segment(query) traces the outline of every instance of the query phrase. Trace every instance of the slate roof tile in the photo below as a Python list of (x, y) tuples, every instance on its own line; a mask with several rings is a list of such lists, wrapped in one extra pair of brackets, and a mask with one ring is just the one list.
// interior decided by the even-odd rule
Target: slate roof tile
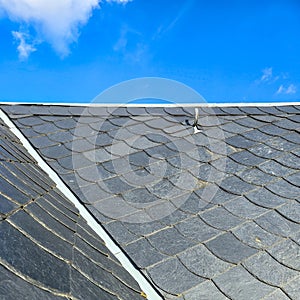
[(74, 252), (74, 266), (76, 269), (80, 269), (80, 271), (103, 289), (103, 290), (110, 291), (112, 286), (114, 288), (115, 294), (122, 299), (126, 300), (137, 299), (141, 298), (140, 294), (128, 288), (123, 282), (118, 279), (112, 274), (93, 262), (87, 257), (80, 252), (75, 249)]
[(239, 217), (235, 216), (226, 210), (222, 207), (216, 207), (204, 212), (199, 215), (202, 220), (214, 228), (221, 230), (228, 230), (240, 224), (240, 223), (244, 221)]
[(281, 128), (287, 129), (290, 130), (298, 131), (298, 133), (300, 128), (299, 125), (297, 122), (294, 122), (288, 119), (284, 119), (279, 121), (278, 121), (274, 123), (277, 126)]
[[(224, 124), (220, 127), (220, 129), (233, 134), (238, 134), (242, 134), (251, 130), (252, 129), (245, 127), (247, 126), (240, 125), (236, 123), (232, 122), (229, 122)], [(241, 141), (244, 141), (242, 138)], [(236, 136), (238, 135), (234, 135)]]
[[(184, 291), (189, 289), (204, 281), (204, 279), (195, 275), (187, 270), (181, 262), (176, 258), (171, 259), (167, 260), (162, 263), (149, 268), (148, 273), (150, 277), (157, 285), (160, 285), (163, 290), (174, 295), (180, 295)], [(188, 279), (181, 283), (182, 278)], [(166, 273), (169, 276), (165, 276)]]
[(8, 198), (3, 195), (0, 194), (0, 215), (4, 216), (10, 214), (10, 213), (18, 208), (18, 205), (12, 201)]
[(283, 292), (282, 291), (282, 290), (278, 288), (278, 289), (274, 290), (276, 291), (270, 294), (266, 297), (265, 296), (264, 300), (270, 300), (274, 299), (281, 300), (286, 300), (291, 299)]
[(225, 172), (231, 175), (236, 173), (247, 169), (248, 168), (244, 165), (239, 164), (232, 160), (228, 158), (221, 158), (211, 162), (211, 166), (212, 165), (220, 171), (223, 172)]
[[(83, 289), (85, 299), (114, 299), (142, 299), (140, 287), (121, 265), (117, 263), (115, 258), (111, 259), (111, 254), (105, 245), (79, 216), (79, 212), (71, 202), (65, 198), (45, 172), (41, 170), (30, 156), (26, 154), (27, 161), (22, 163), (9, 161), (1, 161), (2, 171), (0, 178), (0, 192), (1, 210), (0, 233), (3, 246), (0, 250), (1, 263), (0, 270), (0, 295), (21, 298), (65, 299), (76, 296), (76, 298), (81, 299)], [(79, 272), (75, 271), (74, 250), (75, 236), (77, 240), (76, 246), (82, 256), (89, 256), (89, 270), (92, 270), (102, 257), (101, 263), (105, 265), (101, 277), (99, 273), (93, 271), (93, 276), (84, 274), (84, 266), (76, 266)], [(113, 284), (108, 284), (104, 287), (98, 284), (104, 278), (111, 278)], [(75, 280), (75, 274), (82, 274), (77, 278), (79, 282)], [(25, 149), (19, 146), (20, 151), (27, 153)], [(23, 194), (19, 191), (14, 185), (23, 190)], [(79, 290), (78, 282), (81, 286), (81, 290)], [(56, 297), (53, 293), (61, 295)], [(6, 190), (8, 195), (4, 196)], [(81, 244), (77, 244), (80, 239)]]
[(238, 163), (241, 164), (248, 166), (255, 166), (265, 161), (266, 160), (262, 158), (257, 156), (246, 150), (242, 150), (244, 151), (237, 152), (230, 155), (229, 157)]
[(299, 198), (299, 188), (289, 183), (285, 180), (284, 179), (280, 179), (279, 181), (272, 183), (271, 183), (265, 187), (277, 195), (278, 195), (286, 198), (295, 199)]
[(120, 244), (128, 244), (138, 239), (138, 236), (132, 233), (122, 222), (118, 221), (114, 221), (105, 225), (105, 228), (114, 235)]
[(234, 229), (233, 229), (232, 233), (241, 241), (245, 244), (258, 249), (264, 249), (269, 247), (281, 240), (282, 240), (282, 238), (265, 230), (255, 223), (256, 222), (251, 221), (251, 222), (244, 223), (240, 226)]
[(272, 256), (279, 262), (287, 267), (288, 267), (294, 270), (300, 271), (300, 251), (299, 247), (296, 243), (289, 239), (287, 239), (277, 244), (268, 249), (268, 253)]
[(270, 136), (262, 132), (257, 129), (252, 129), (254, 130), (251, 130), (241, 134), (241, 135), (247, 139), (254, 141), (264, 142), (266, 140), (270, 138)]
[(193, 273), (199, 276), (210, 279), (222, 273), (228, 269), (233, 266), (233, 265), (222, 260), (218, 258), (213, 254), (203, 245), (199, 245), (189, 249), (178, 255), (179, 259), (185, 266), (189, 270)]
[(237, 174), (238, 177), (244, 181), (248, 183), (253, 184), (260, 186), (264, 186), (270, 182), (278, 180), (277, 179), (277, 177), (266, 173), (255, 167), (254, 168), (250, 168)]
[(261, 107), (261, 106), (257, 108), (262, 111), (268, 115), (276, 115), (276, 116), (280, 115), (284, 115), (284, 113), (280, 110), (278, 110), (278, 108), (274, 106), (269, 106)]
[(9, 300), (12, 299), (34, 299), (57, 300), (63, 300), (63, 299), (67, 300), (69, 296), (58, 296), (51, 293), (45, 290), (40, 287), (34, 285), (30, 282), (28, 282), (14, 274), (13, 272), (0, 265), (0, 298)]
[(60, 144), (56, 144), (56, 145), (48, 147), (47, 147), (40, 149), (41, 154), (46, 157), (52, 159), (54, 159), (68, 156), (69, 155), (69, 151), (64, 145)]
[(58, 142), (50, 140), (47, 136), (43, 135), (41, 135), (34, 138), (30, 139), (30, 141), (33, 145), (35, 147), (40, 148), (47, 147), (55, 145), (59, 144), (58, 143)]
[(244, 244), (240, 241), (231, 233), (227, 233), (217, 236), (216, 238), (207, 242), (206, 245), (210, 251), (214, 254), (219, 258), (225, 261), (230, 263), (237, 264), (241, 262), (247, 258), (255, 254), (257, 250)]
[(143, 238), (131, 243), (124, 247), (125, 250), (128, 255), (130, 255), (137, 265), (141, 268), (143, 268), (148, 267), (166, 259), (168, 256), (162, 253), (161, 253), (157, 250), (144, 238)]
[(297, 145), (296, 145), (292, 142), (290, 142), (285, 139), (281, 137), (276, 137), (271, 139), (270, 139), (264, 142), (267, 145), (276, 149), (276, 150), (285, 151), (290, 151), (299, 146)]
[(294, 173), (291, 175), (287, 177), (285, 177), (285, 181), (286, 180), (293, 185), (296, 186), (300, 187), (300, 171), (295, 173)]
[(244, 181), (239, 178), (240, 177), (235, 176), (231, 176), (226, 178), (221, 182), (220, 187), (224, 190), (235, 195), (243, 195), (247, 193), (256, 188), (257, 187)]
[(185, 299), (193, 300), (197, 300), (201, 299), (206, 300), (212, 299), (217, 300), (224, 300), (228, 299), (215, 285), (212, 281), (208, 280), (207, 280), (202, 283), (201, 283), (197, 286), (186, 293), (185, 294)]
[(289, 281), (283, 288), (283, 289), (286, 293), (291, 299), (295, 300), (299, 297), (300, 287), (300, 276), (299, 276), (293, 280)]
[(224, 208), (233, 214), (234, 215), (243, 218), (249, 219), (251, 220), (267, 212), (268, 210), (260, 206), (253, 204), (244, 197), (239, 197), (223, 204)]
[(26, 117), (18, 118), (18, 122), (23, 125), (26, 126), (33, 126), (42, 125), (44, 123), (43, 119), (34, 117), (32, 116), (27, 117), (29, 116)]
[[(110, 293), (102, 289), (97, 285), (85, 276), (79, 272), (75, 269), (72, 269), (71, 272), (72, 283), (71, 288), (71, 293), (75, 295), (81, 300), (88, 299), (94, 300), (98, 299), (100, 290), (101, 292), (101, 296), (103, 300), (118, 300), (117, 296)], [(84, 285), (84, 289), (82, 288)]]
[(162, 230), (148, 237), (149, 242), (161, 253), (172, 256), (189, 248), (195, 244), (194, 242), (186, 238), (182, 235), (181, 235), (177, 229), (173, 228), (169, 228)]
[(283, 136), (282, 137), (290, 142), (297, 143), (295, 144), (300, 144), (300, 134), (295, 132), (292, 132)]
[(282, 237), (288, 237), (297, 232), (300, 230), (300, 225), (290, 221), (287, 219), (278, 214), (277, 212), (273, 211), (269, 211), (269, 212), (262, 216), (258, 217), (255, 221), (257, 224), (267, 231), (271, 233), (273, 233)]
[(274, 158), (280, 155), (281, 155), (281, 151), (273, 148), (264, 144), (259, 144), (252, 147), (251, 146), (248, 150), (252, 153), (260, 157), (270, 159)]
[(271, 137), (277, 136), (281, 136), (286, 134), (290, 132), (289, 131), (274, 125), (273, 126), (273, 122), (272, 124), (270, 124), (260, 127), (258, 130), (265, 134), (269, 135), (269, 139)]
[(273, 286), (280, 287), (285, 284), (299, 275), (299, 273), (282, 265), (272, 258), (267, 252), (262, 252), (246, 260), (243, 264), (247, 270), (257, 278), (264, 282)]
[(193, 241), (203, 242), (208, 240), (213, 237), (222, 232), (208, 225), (204, 222), (197, 216), (184, 220), (176, 225), (175, 226), (179, 231), (182, 234)]
[(298, 111), (297, 107), (290, 106), (284, 105), (286, 106), (281, 106), (275, 107), (280, 111), (282, 111), (286, 113), (299, 113), (299, 109)]
[(275, 160), (283, 165), (292, 169), (300, 169), (300, 162), (299, 157), (291, 153), (287, 153), (283, 155), (276, 158), (275, 159)]
[(300, 224), (300, 203), (296, 201), (292, 200), (291, 200), (284, 205), (277, 208), (277, 211), (286, 218)]
[[(300, 244), (299, 227), (299, 180), (298, 172), (300, 111), (298, 106), (274, 107), (254, 107), (200, 108), (200, 133), (194, 134), (190, 125), (193, 120), (194, 108), (132, 107), (89, 107), (20, 105), (22, 106), (3, 106), (15, 123), (46, 160), (69, 186), (99, 222), (103, 224), (108, 232), (162, 294), (164, 299), (212, 299), (250, 299), (297, 298), (297, 285), (299, 281), (297, 259)], [(55, 248), (55, 239), (63, 241), (67, 245), (75, 244), (77, 259), (76, 269), (70, 268), (72, 279), (69, 290), (79, 299), (105, 299), (137, 299), (141, 297), (139, 287), (108, 251), (102, 240), (98, 238), (78, 214), (77, 210), (58, 191), (50, 180), (34, 166), (35, 162), (24, 152), (21, 145), (5, 126), (1, 124), (0, 160), (12, 161), (3, 168), (14, 173), (18, 179), (10, 180), (20, 189), (25, 188), (29, 177), (35, 182), (25, 192), (33, 190), (31, 198), (25, 197), (14, 187), (0, 176), (1, 222), (12, 222), (22, 204), (17, 202), (15, 197), (26, 205), (25, 211), (21, 209), (33, 226), (43, 226), (45, 237), (33, 232), (27, 234), (37, 247), (42, 243), (49, 254), (58, 259), (63, 258), (63, 249)], [(109, 271), (106, 282), (99, 280), (99, 276), (104, 276)], [(24, 221), (14, 225), (18, 231), (23, 225)], [(272, 274), (272, 265), (279, 273)], [(51, 233), (46, 240), (46, 232)], [(243, 263), (248, 271), (242, 265), (232, 266)], [(43, 195), (38, 201), (37, 195)]]
[(75, 128), (77, 124), (77, 120), (73, 117), (69, 117), (67, 118), (62, 119), (60, 117), (59, 119), (55, 124), (58, 128), (67, 130), (69, 129), (73, 129)]
[[(0, 252), (2, 261), (10, 265), (23, 274), (33, 279), (34, 281), (39, 282), (45, 287), (67, 293), (69, 292), (69, 283), (68, 281), (70, 269), (66, 263), (43, 250), (42, 248), (36, 247), (34, 242), (33, 242), (16, 229), (6, 222), (0, 222), (0, 232), (2, 244)], [(47, 272), (45, 272), (44, 266), (47, 266)], [(61, 276), (60, 277), (56, 276), (58, 272)], [(25, 256), (27, 260), (23, 260)]]
[(22, 210), (16, 213), (9, 218), (9, 221), (14, 225), (18, 227), (18, 229), (24, 231), (29, 237), (33, 239), (43, 247), (50, 251), (55, 255), (59, 256), (61, 258), (71, 261), (72, 259), (72, 251), (73, 245), (70, 243), (62, 239), (52, 232), (44, 227), (43, 225), (27, 213)]
[(252, 300), (261, 299), (271, 293), (275, 291), (275, 288), (258, 280), (247, 272), (242, 266), (238, 266), (233, 268), (226, 272), (218, 276), (214, 281), (219, 289), (226, 295), (231, 299), (247, 299)]
[(274, 208), (286, 203), (287, 203), (287, 199), (286, 199), (275, 194), (271, 192), (265, 188), (260, 188), (258, 189), (246, 194), (245, 198), (246, 197), (252, 202), (262, 207), (269, 208)]
[(294, 172), (296, 172), (295, 171), (273, 160), (269, 160), (264, 163), (261, 164), (257, 167), (267, 174), (275, 176), (280, 177), (286, 176)]

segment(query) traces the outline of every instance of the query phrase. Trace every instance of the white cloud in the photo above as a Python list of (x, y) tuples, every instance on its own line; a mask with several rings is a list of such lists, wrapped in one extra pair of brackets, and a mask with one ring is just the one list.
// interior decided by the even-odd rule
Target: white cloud
[(283, 87), (285, 86), (281, 85), (280, 86), (276, 92), (276, 94), (280, 94), (284, 93), (285, 88)]
[(297, 91), (296, 86), (292, 84), (290, 84), (286, 90), (286, 94), (295, 94)]
[(110, 3), (115, 2), (121, 4), (125, 4), (132, 1), (133, 0), (107, 0), (105, 1)]
[(291, 95), (296, 93), (297, 91), (297, 89), (295, 85), (293, 84), (288, 85), (290, 86), (285, 87), (282, 85), (281, 84), (276, 93), (277, 94), (282, 94)]
[(273, 71), (272, 67), (268, 67), (270, 68), (266, 68), (262, 70), (263, 74), (260, 79), (261, 82), (265, 82), (271, 80), (271, 79), (273, 75)]
[[(35, 29), (38, 39), (50, 43), (57, 53), (63, 56), (67, 55), (69, 52), (69, 45), (72, 43), (77, 41), (79, 34), (79, 28), (87, 22), (91, 15), (93, 10), (99, 7), (101, 0), (0, 0), (0, 9), (4, 10), (10, 19), (24, 25), (31, 26)], [(131, 0), (106, 0), (106, 2), (115, 2), (121, 4), (125, 4)], [(30, 55), (30, 48), (24, 47), (28, 50), (23, 53)], [(24, 36), (26, 32), (19, 32), (20, 36)], [(23, 45), (27, 45), (24, 38)], [(20, 37), (17, 37), (21, 41)]]
[(34, 47), (34, 43), (30, 43), (28, 40), (29, 40), (29, 35), (25, 33), (21, 32), (13, 31), (12, 33), (14, 38), (19, 42), (17, 49), (19, 53), (19, 59), (22, 60), (26, 60), (32, 52), (36, 51), (36, 48)]

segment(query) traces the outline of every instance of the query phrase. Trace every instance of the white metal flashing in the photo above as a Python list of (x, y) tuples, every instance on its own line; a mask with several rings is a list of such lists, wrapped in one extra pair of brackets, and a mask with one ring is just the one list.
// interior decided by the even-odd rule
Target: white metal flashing
[(72, 192), (64, 183), (54, 171), (43, 159), (38, 153), (32, 146), (26, 138), (3, 111), (0, 108), (0, 117), (3, 121), (10, 129), (19, 139), (25, 148), (29, 153), (37, 162), (39, 166), (43, 169), (56, 184), (58, 189), (72, 202), (79, 211), (80, 215), (86, 220), (88, 224), (95, 232), (105, 243), (107, 248), (112, 252), (119, 261), (124, 268), (128, 271), (138, 283), (143, 291), (147, 295), (147, 299), (152, 300), (161, 300), (161, 297), (155, 290), (148, 281), (142, 274), (139, 270), (137, 270), (127, 257), (122, 251), (117, 244), (113, 241), (100, 224), (96, 222), (94, 218), (88, 211), (78, 200)]
[(239, 103), (205, 103), (207, 102), (199, 103), (182, 103), (174, 104), (176, 103), (168, 104), (141, 104), (119, 103), (59, 103), (51, 102), (47, 103), (37, 102), (0, 102), (0, 105), (30, 105), (53, 106), (67, 106), (90, 107), (262, 107), (283, 106), (287, 106), (300, 105), (300, 101), (296, 102), (280, 102), (244, 103), (245, 102)]

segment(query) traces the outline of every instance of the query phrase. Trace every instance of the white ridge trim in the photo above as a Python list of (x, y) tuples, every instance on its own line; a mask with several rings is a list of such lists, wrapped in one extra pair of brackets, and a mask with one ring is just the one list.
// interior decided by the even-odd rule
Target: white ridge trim
[(38, 164), (49, 176), (56, 184), (58, 189), (72, 202), (79, 211), (80, 215), (87, 221), (87, 223), (95, 232), (105, 243), (107, 248), (111, 251), (121, 264), (133, 277), (137, 282), (141, 288), (143, 292), (147, 295), (147, 299), (152, 300), (162, 300), (161, 296), (158, 294), (148, 281), (141, 273), (140, 271), (136, 269), (127, 257), (122, 251), (117, 244), (113, 241), (100, 224), (96, 222), (94, 218), (82, 204), (78, 200), (72, 192), (59, 177), (53, 169), (49, 166), (32, 146), (27, 139), (2, 110), (0, 108), (0, 117), (3, 121), (17, 137), (32, 157), (36, 160)]
[(173, 103), (171, 104), (167, 103), (163, 104), (159, 103), (155, 104), (146, 104), (140, 103), (142, 104), (118, 103), (93, 103), (89, 102), (85, 103), (84, 102), (78, 103), (69, 103), (57, 102), (59, 103), (51, 102), (47, 103), (43, 102), (0, 102), (0, 105), (31, 105), (54, 106), (67, 106), (90, 107), (262, 107), (283, 106), (287, 106), (300, 105), (300, 101), (293, 102), (260, 102), (254, 103), (256, 102), (248, 103), (243, 102), (241, 103), (210, 103), (206, 102), (192, 103), (179, 103), (177, 104)]

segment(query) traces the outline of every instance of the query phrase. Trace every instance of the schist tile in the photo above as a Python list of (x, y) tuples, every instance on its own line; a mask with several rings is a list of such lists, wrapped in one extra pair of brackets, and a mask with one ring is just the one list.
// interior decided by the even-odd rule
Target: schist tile
[(266, 283), (275, 286), (280, 287), (300, 274), (298, 272), (290, 269), (277, 262), (272, 256), (265, 252), (261, 252), (256, 255), (246, 260), (243, 264), (247, 270), (257, 278)]
[(242, 266), (237, 266), (222, 274), (215, 278), (214, 281), (220, 290), (231, 299), (241, 299), (254, 300), (261, 299), (271, 293), (275, 291), (275, 288), (258, 280), (253, 276), (248, 273)]
[(205, 281), (194, 288), (193, 288), (186, 293), (184, 294), (185, 298), (185, 299), (192, 300), (200, 300), (198, 299), (208, 300), (212, 299), (217, 300), (228, 300), (228, 299), (216, 286), (212, 281), (208, 280)]
[(202, 242), (208, 240), (213, 237), (223, 232), (221, 231), (220, 231), (208, 225), (204, 222), (197, 216), (196, 216), (189, 219), (187, 219), (179, 223), (175, 226), (181, 233), (182, 234), (188, 238), (189, 238), (194, 241)]
[[(0, 254), (2, 261), (10, 265), (24, 275), (29, 277), (47, 287), (64, 292), (69, 292), (70, 286), (69, 275), (70, 269), (66, 263), (50, 254), (38, 246), (5, 221), (0, 224), (0, 231), (2, 247), (1, 246)], [(60, 277), (56, 275), (60, 273)]]
[(298, 244), (297, 244), (293, 241), (289, 239), (285, 239), (284, 241), (273, 246), (267, 250), (270, 255), (274, 257), (277, 261), (286, 266), (295, 270), (300, 271), (300, 248)]
[(294, 200), (290, 200), (284, 205), (277, 208), (277, 211), (286, 218), (300, 224), (300, 203)]
[(233, 266), (233, 265), (222, 260), (217, 257), (213, 254), (203, 245), (199, 245), (189, 249), (178, 255), (179, 258), (184, 265), (189, 270), (193, 273), (205, 278), (209, 278), (210, 279), (222, 273), (226, 270)]
[(206, 243), (206, 245), (211, 252), (224, 261), (236, 264), (241, 262), (247, 258), (251, 256), (257, 252), (257, 250), (244, 244), (237, 239), (233, 234), (229, 233), (225, 233), (225, 234), (218, 236), (214, 239)]
[(271, 246), (281, 240), (282, 240), (282, 238), (265, 230), (259, 226), (259, 225), (252, 221), (250, 222), (244, 223), (240, 226), (236, 228), (232, 231), (235, 236), (241, 241), (245, 244), (258, 249), (265, 249)]
[(21, 210), (9, 218), (10, 221), (24, 231), (44, 247), (48, 249), (57, 255), (64, 258), (68, 260), (72, 260), (72, 244), (69, 243), (63, 240), (48, 230), (40, 223), (35, 220), (23, 210)]
[(267, 212), (268, 210), (260, 206), (253, 204), (244, 197), (239, 197), (231, 201), (225, 203), (224, 206), (226, 209), (234, 215), (240, 217), (250, 219), (252, 219)]
[(55, 300), (67, 300), (69, 296), (59, 296), (55, 295), (51, 292), (47, 291), (28, 282), (19, 277), (12, 272), (0, 265), (0, 298), (9, 300), (12, 299), (32, 299)]
[(196, 244), (182, 235), (174, 228), (169, 228), (160, 231), (148, 237), (148, 239), (153, 246), (161, 253), (169, 255), (175, 255), (175, 254), (183, 251), (190, 247), (191, 247)]
[(288, 202), (288, 200), (273, 193), (267, 189), (265, 188), (260, 188), (246, 194), (246, 198), (248, 199), (255, 204), (259, 205), (259, 206), (267, 208), (274, 208), (284, 204)]
[(128, 245), (124, 247), (125, 252), (131, 257), (140, 268), (144, 268), (154, 264), (167, 258), (169, 257), (161, 253), (157, 250), (144, 238), (141, 239)]
[[(148, 269), (148, 274), (157, 285), (162, 289), (169, 293), (173, 294), (178, 295), (187, 290), (195, 286), (204, 281), (204, 279), (198, 276), (189, 271), (184, 266), (177, 258), (173, 258), (163, 261)], [(186, 280), (181, 280), (184, 278)]]
[(262, 216), (258, 217), (255, 221), (257, 224), (267, 231), (274, 234), (278, 235), (282, 237), (288, 237), (300, 230), (300, 225), (289, 220), (283, 217), (278, 213), (275, 211), (270, 211)]
[(237, 225), (241, 224), (244, 220), (236, 216), (235, 216), (226, 210), (222, 207), (217, 207), (209, 210), (200, 214), (200, 218), (203, 220), (208, 224), (213, 227), (222, 230), (227, 230), (237, 226)]

